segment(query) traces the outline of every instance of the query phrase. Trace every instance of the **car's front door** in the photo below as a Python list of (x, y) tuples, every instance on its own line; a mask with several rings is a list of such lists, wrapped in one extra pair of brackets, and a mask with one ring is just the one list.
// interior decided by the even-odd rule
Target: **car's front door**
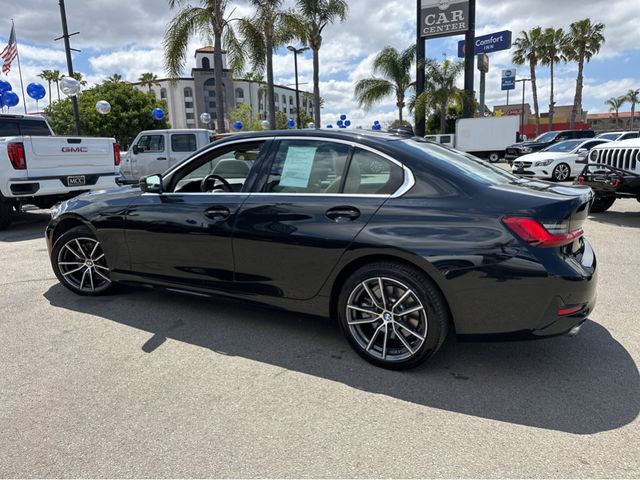
[[(267, 147), (267, 141), (238, 142), (207, 151), (190, 160), (168, 175), (164, 183), (165, 193), (144, 193), (129, 207), (125, 225), (126, 239), (130, 253), (132, 272), (148, 279), (203, 288), (222, 289), (232, 289), (234, 265), (231, 239), (233, 227), (240, 208), (249, 195), (241, 191), (251, 170)], [(211, 175), (217, 175), (216, 182)]]
[(133, 146), (131, 154), (131, 166), (132, 176), (136, 179), (146, 175), (163, 173), (168, 169), (169, 165), (165, 133), (155, 133), (141, 136), (136, 144)]
[(249, 197), (241, 207), (235, 226), (233, 245), (236, 268), (236, 283), (238, 288), (252, 294), (283, 297), (293, 299), (308, 299), (315, 296), (344, 252), (386, 199), (404, 185), (406, 172), (401, 165), (366, 148), (330, 140), (298, 139), (282, 139), (274, 149), (270, 166), (264, 172), (260, 190)]

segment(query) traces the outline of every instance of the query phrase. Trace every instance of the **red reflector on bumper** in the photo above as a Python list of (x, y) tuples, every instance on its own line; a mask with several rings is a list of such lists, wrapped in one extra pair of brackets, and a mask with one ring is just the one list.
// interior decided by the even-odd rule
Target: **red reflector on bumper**
[(582, 310), (584, 307), (583, 305), (580, 305), (576, 306), (566, 307), (558, 309), (557, 315), (560, 316), (568, 316), (576, 313)]

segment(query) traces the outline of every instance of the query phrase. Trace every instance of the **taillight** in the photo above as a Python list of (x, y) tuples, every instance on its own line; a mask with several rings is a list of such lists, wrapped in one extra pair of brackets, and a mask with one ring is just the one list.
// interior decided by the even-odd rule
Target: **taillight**
[(114, 143), (113, 145), (114, 157), (114, 164), (115, 166), (119, 166), (121, 161), (120, 147), (118, 143)]
[(568, 225), (564, 224), (554, 224), (544, 225), (535, 219), (527, 217), (507, 217), (502, 220), (511, 230), (523, 240), (533, 246), (545, 248), (563, 246), (571, 243), (582, 236), (584, 232), (581, 228), (570, 231)]
[(14, 169), (20, 170), (24, 170), (27, 168), (25, 154), (24, 145), (20, 142), (14, 143), (8, 143), (7, 148), (9, 159)]
[(584, 185), (585, 181), (585, 178), (583, 176), (579, 176), (577, 180), (578, 180), (578, 184), (580, 185)]

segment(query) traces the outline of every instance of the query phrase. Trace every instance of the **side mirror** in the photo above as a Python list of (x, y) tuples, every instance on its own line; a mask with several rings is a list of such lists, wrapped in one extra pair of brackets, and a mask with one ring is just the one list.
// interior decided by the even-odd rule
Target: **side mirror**
[(138, 145), (134, 145), (132, 148), (132, 152), (137, 155), (138, 154), (143, 152), (145, 150), (142, 148), (138, 147)]
[(587, 152), (588, 154), (588, 149), (586, 148), (579, 148), (577, 152), (578, 156), (586, 156)]
[(146, 176), (141, 178), (139, 182), (139, 186), (142, 192), (149, 193), (162, 193), (162, 176), (158, 174)]

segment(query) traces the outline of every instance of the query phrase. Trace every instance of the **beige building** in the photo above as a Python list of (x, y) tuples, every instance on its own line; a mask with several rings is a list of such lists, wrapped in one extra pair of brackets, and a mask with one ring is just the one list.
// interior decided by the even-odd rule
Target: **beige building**
[(618, 118), (616, 119), (614, 111), (609, 113), (603, 113), (589, 114), (587, 117), (587, 121), (591, 128), (597, 132), (611, 131), (622, 130), (620, 131), (632, 130), (636, 130), (640, 129), (640, 112), (635, 112), (633, 126), (631, 124), (631, 112), (619, 112)]

